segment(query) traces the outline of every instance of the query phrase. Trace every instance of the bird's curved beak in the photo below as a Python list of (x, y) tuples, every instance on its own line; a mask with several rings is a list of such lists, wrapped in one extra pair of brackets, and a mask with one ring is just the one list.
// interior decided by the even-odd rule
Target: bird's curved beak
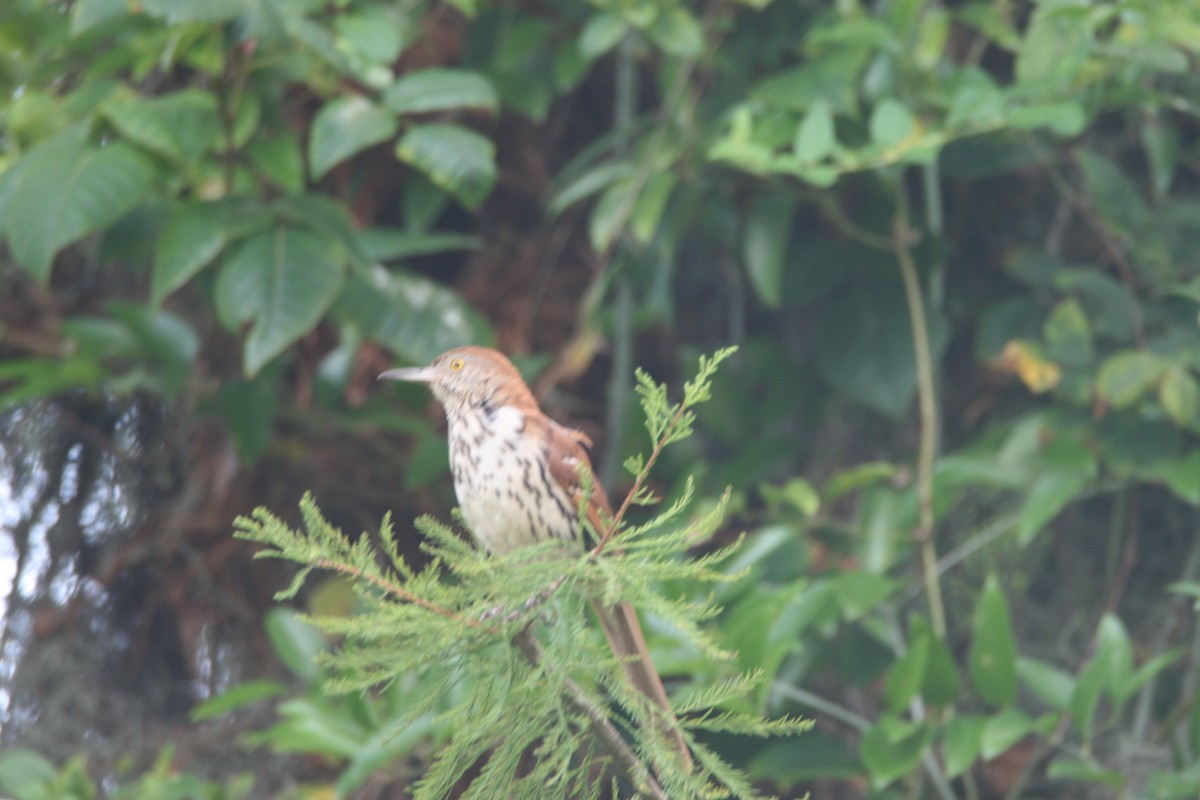
[(433, 367), (416, 367), (398, 368), (385, 371), (378, 376), (378, 380), (393, 380), (411, 382), (432, 383), (435, 378), (435, 372)]

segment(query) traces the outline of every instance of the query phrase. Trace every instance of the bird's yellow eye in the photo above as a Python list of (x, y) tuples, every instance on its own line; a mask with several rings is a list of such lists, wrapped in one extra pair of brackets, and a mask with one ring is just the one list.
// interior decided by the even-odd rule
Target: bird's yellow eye
[(460, 371), (463, 367), (465, 363), (463, 358), (459, 357), (452, 360), (449, 364), (449, 368), (453, 371)]

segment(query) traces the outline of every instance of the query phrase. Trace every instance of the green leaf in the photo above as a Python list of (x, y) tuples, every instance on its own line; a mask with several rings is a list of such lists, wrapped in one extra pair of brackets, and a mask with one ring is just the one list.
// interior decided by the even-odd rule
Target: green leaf
[(635, 241), (648, 244), (657, 235), (659, 224), (668, 201), (677, 183), (677, 177), (673, 172), (667, 171), (654, 174), (648, 177), (631, 210), (629, 221), (629, 231)]
[(192, 708), (189, 714), (189, 719), (194, 722), (210, 719), (222, 716), (256, 702), (280, 695), (285, 691), (285, 687), (278, 681), (259, 679), (240, 683)]
[(223, 22), (235, 19), (248, 11), (253, 0), (205, 0), (205, 2), (181, 2), (181, 0), (141, 0), (140, 7), (148, 15), (161, 18), (171, 25), (196, 22)]
[(913, 636), (920, 636), (928, 641), (929, 653), (920, 690), (921, 695), (925, 702), (933, 706), (947, 706), (953, 703), (957, 696), (958, 688), (958, 674), (956, 662), (945, 640), (937, 636), (927, 620), (921, 617), (914, 616), (910, 626)]
[(628, 27), (623, 17), (614, 11), (602, 11), (591, 16), (581, 30), (579, 38), (579, 49), (584, 58), (590, 61), (599, 57), (613, 48), (627, 32)]
[(243, 365), (245, 374), (251, 377), (295, 340), (312, 329), (333, 302), (342, 284), (346, 257), (344, 249), (333, 239), (310, 230), (291, 227), (280, 227), (249, 239), (228, 253), (221, 267), (216, 286), (215, 299), (218, 314), (226, 325), (232, 326), (252, 320), (253, 324), (247, 337)]
[(131, 13), (131, 9), (128, 0), (80, 0), (71, 7), (71, 36), (77, 36), (85, 31), (110, 19)]
[(1073, 101), (1059, 101), (1061, 102), (1021, 105), (1010, 109), (1005, 117), (1005, 122), (1015, 128), (1029, 130), (1048, 128), (1055, 133), (1065, 137), (1075, 136), (1082, 132), (1088, 122), (1088, 116), (1080, 104)]
[(826, 99), (820, 97), (807, 111), (799, 124), (793, 144), (794, 155), (802, 162), (818, 162), (833, 152), (837, 145), (832, 108)]
[(1024, 737), (1035, 729), (1035, 723), (1026, 713), (1010, 707), (987, 719), (982, 730), (980, 742), (980, 754), (984, 760), (991, 760), (1007, 751)]
[(319, 179), (331, 168), (345, 159), (366, 148), (391, 138), (397, 131), (397, 122), (392, 114), (360, 96), (348, 96), (336, 99), (323, 106), (313, 121), (309, 142), (309, 165), (314, 179)]
[(946, 725), (944, 741), (944, 753), (946, 777), (951, 779), (963, 774), (971, 767), (980, 752), (984, 727), (986, 722), (985, 718), (973, 715), (957, 714)]
[[(403, 10), (382, 4), (357, 4), (334, 16), (333, 26), (337, 36), (336, 43), (340, 50), (347, 51), (357, 58), (390, 66), (417, 34), (411, 21), (412, 15)], [(390, 79), (390, 68), (387, 72)]]
[(477, 249), (482, 242), (478, 237), (451, 233), (428, 233), (389, 228), (371, 228), (358, 231), (358, 237), (365, 254), (373, 261), (391, 261), (458, 250)]
[(481, 108), (493, 112), (498, 108), (499, 102), (495, 89), (490, 80), (482, 74), (471, 70), (443, 68), (429, 68), (404, 75), (385, 91), (382, 99), (385, 106), (392, 111), (401, 114), (412, 114), (463, 108)]
[(453, 347), (471, 343), (488, 344), (492, 337), (490, 329), (472, 308), (457, 294), (444, 286), (417, 274), (377, 267), (364, 275), (357, 275), (348, 282), (332, 312), (347, 324), (355, 326), (367, 336), (386, 346), (400, 359), (409, 363), (427, 364), (437, 355)]
[(886, 718), (864, 733), (860, 746), (860, 754), (864, 763), (870, 772), (872, 785), (880, 789), (895, 780), (911, 773), (918, 768), (922, 756), (931, 739), (931, 730), (927, 725), (914, 723), (902, 723)]
[(906, 106), (897, 100), (889, 97), (881, 100), (873, 109), (869, 123), (870, 133), (872, 141), (881, 146), (890, 147), (898, 144), (912, 135), (916, 128), (916, 121)]
[(301, 619), (299, 615), (293, 608), (278, 607), (268, 611), (263, 620), (264, 628), (275, 652), (292, 673), (307, 683), (312, 684), (320, 678), (320, 671), (314, 660), (317, 654), (325, 650), (327, 646), (325, 638), (317, 629)]
[(261, 174), (286, 192), (293, 194), (302, 192), (306, 183), (304, 159), (299, 139), (294, 133), (289, 133), (267, 137), (257, 137), (248, 144), (244, 151)]
[(227, 242), (227, 233), (223, 224), (225, 209), (218, 203), (190, 202), (177, 205), (158, 240), (151, 281), (151, 303), (158, 306), (167, 296), (181, 287), (215, 259)]
[[(1054, 780), (1069, 780), (1082, 781), (1109, 786), (1114, 789), (1121, 789), (1125, 784), (1127, 779), (1122, 773), (1114, 770), (1106, 770), (1097, 765), (1068, 758), (1057, 758), (1050, 763), (1047, 769), (1047, 777)], [(1194, 796), (1196, 790), (1200, 785), (1193, 785), (1185, 796)], [(1161, 796), (1153, 793), (1148, 796), (1157, 798)]]
[(101, 110), (105, 117), (123, 136), (147, 149), (184, 164), (193, 164), (212, 148), (220, 131), (220, 117), (216, 97), (210, 92), (198, 89), (186, 89), (156, 98), (145, 98), (134, 95), (126, 95), (105, 103)]
[(1017, 526), (1017, 541), (1023, 546), (1027, 544), (1068, 504), (1073, 501), (1088, 484), (1090, 477), (1086, 471), (1064, 470), (1053, 470), (1037, 477), (1026, 492), (1019, 514)]
[(1073, 366), (1083, 366), (1089, 364), (1094, 356), (1092, 332), (1082, 305), (1077, 298), (1068, 298), (1057, 305), (1051, 312), (1044, 325), (1044, 334), (1048, 347), (1048, 356), (1054, 361)]
[(411, 127), (398, 142), (396, 151), (399, 158), (423, 171), (432, 182), (453, 195), (469, 208), (476, 209), (492, 190), (496, 180), (496, 169), (494, 161), (494, 146), (490, 140), (473, 131), (452, 124), (425, 124)]
[(1079, 673), (1069, 706), (1072, 722), (1085, 741), (1091, 741), (1096, 711), (1102, 693), (1109, 680), (1108, 665), (1105, 659), (1094, 656)]
[(771, 308), (778, 308), (781, 301), (781, 291), (785, 262), (793, 224), (797, 199), (792, 194), (781, 192), (765, 192), (757, 196), (751, 207), (746, 223), (742, 250), (748, 276), (760, 300)]
[(697, 20), (684, 5), (671, 5), (665, 7), (645, 30), (650, 39), (662, 50), (668, 54), (684, 58), (694, 58), (702, 53), (705, 45), (703, 30)]
[(912, 641), (907, 651), (894, 663), (889, 671), (885, 684), (885, 695), (889, 709), (896, 713), (901, 712), (916, 695), (924, 678), (929, 652), (929, 637), (922, 637)]
[(1101, 398), (1114, 408), (1125, 408), (1132, 405), (1156, 382), (1162, 377), (1166, 365), (1158, 355), (1138, 350), (1128, 350), (1117, 353), (1105, 360), (1098, 373), (1096, 387)]
[(1022, 657), (1017, 660), (1017, 672), (1021, 679), (1037, 697), (1056, 710), (1066, 710), (1076, 686), (1075, 678), (1065, 671), (1045, 662), (1030, 658)]
[(53, 763), (33, 750), (17, 747), (0, 754), (0, 787), (11, 794), (15, 800), (58, 800), (53, 786), (57, 773)]
[(13, 257), (40, 281), (48, 278), (54, 257), (61, 248), (115, 222), (139, 203), (151, 187), (155, 174), (152, 162), (131, 145), (120, 141), (101, 148), (82, 143), (73, 135), (60, 135), (31, 151), (13, 167), (3, 217), (3, 224)]
[(1200, 409), (1200, 386), (1187, 370), (1177, 364), (1166, 368), (1159, 386), (1159, 401), (1174, 423), (1181, 427), (1192, 426), (1197, 420), (1197, 414)]
[(977, 603), (974, 616), (972, 639), (968, 655), (969, 673), (977, 692), (989, 704), (995, 707), (1007, 707), (1016, 697), (1016, 649), (1007, 602), (994, 576), (989, 576)]

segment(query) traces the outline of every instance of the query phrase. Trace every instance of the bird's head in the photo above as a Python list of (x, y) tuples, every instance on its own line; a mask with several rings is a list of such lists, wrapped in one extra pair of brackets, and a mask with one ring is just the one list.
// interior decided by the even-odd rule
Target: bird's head
[(520, 374), (508, 358), (496, 350), (475, 346), (465, 346), (450, 350), (436, 357), (430, 366), (391, 369), (381, 374), (378, 379), (426, 383), (449, 413), (486, 404), (492, 406), (536, 404), (528, 387)]

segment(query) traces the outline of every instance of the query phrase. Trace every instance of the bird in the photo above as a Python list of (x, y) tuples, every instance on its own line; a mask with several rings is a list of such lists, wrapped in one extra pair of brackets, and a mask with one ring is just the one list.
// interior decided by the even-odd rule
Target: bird
[[(529, 387), (511, 361), (498, 350), (477, 346), (462, 346), (440, 354), (429, 366), (396, 368), (383, 372), (378, 379), (426, 383), (447, 414), (450, 469), (462, 517), (478, 543), (492, 554), (503, 555), (520, 548), (556, 538), (584, 546), (579, 509), (585, 489), (581, 471), (592, 471), (587, 449), (592, 442), (584, 432), (559, 424), (542, 411)], [(604, 633), (633, 686), (671, 720), (662, 729), (686, 766), (691, 768), (692, 756), (674, 720), (666, 690), (651, 658), (635, 609), (625, 600), (611, 605), (592, 601)], [(603, 530), (604, 521), (612, 519), (612, 508), (602, 486), (592, 479), (585, 512), (596, 531)]]

